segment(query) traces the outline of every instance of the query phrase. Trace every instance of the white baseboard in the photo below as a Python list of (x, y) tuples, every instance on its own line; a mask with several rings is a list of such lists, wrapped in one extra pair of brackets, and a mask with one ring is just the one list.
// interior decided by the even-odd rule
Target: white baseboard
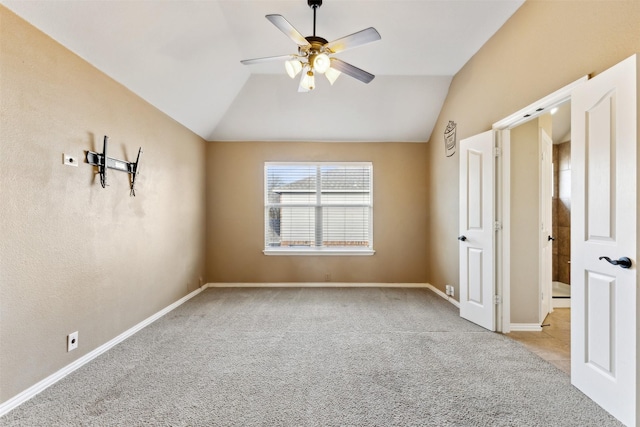
[(233, 282), (229, 283), (208, 283), (204, 286), (213, 288), (234, 287), (254, 287), (258, 288), (281, 287), (377, 287), (400, 288), (426, 288), (432, 285), (424, 283), (363, 283), (341, 282), (290, 282), (268, 283), (238, 283)]
[(449, 296), (429, 283), (363, 283), (341, 282), (294, 282), (272, 283), (232, 283), (207, 283), (204, 287), (216, 288), (233, 287), (254, 287), (258, 288), (279, 287), (376, 287), (399, 288), (427, 288), (431, 290), (439, 296), (448, 301), (459, 308), (459, 302)]
[(570, 308), (571, 306), (571, 299), (569, 298), (552, 298), (552, 302), (553, 308)]
[(0, 417), (1, 417), (47, 388), (118, 344), (182, 304), (198, 294), (208, 286), (205, 285), (194, 291), (146, 319), (104, 344), (83, 356), (51, 375), (10, 399), (0, 405)]
[(542, 331), (542, 328), (540, 324), (536, 323), (511, 323), (510, 326), (510, 330), (511, 332), (516, 331), (524, 331), (537, 332)]
[(430, 284), (426, 284), (426, 287), (433, 291), (435, 293), (455, 306), (459, 308), (460, 306), (459, 302), (446, 294), (437, 288)]

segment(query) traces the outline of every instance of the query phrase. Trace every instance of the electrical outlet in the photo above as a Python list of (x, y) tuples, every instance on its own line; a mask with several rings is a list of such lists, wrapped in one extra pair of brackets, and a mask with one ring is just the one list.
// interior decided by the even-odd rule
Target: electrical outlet
[(63, 164), (65, 165), (77, 167), (78, 165), (78, 160), (76, 157), (65, 154), (63, 154)]
[(454, 296), (454, 289), (453, 285), (445, 285), (445, 291), (446, 295), (450, 296)]
[(73, 350), (77, 348), (78, 346), (78, 331), (77, 331), (68, 335), (67, 340), (68, 352)]
[(331, 280), (331, 275), (330, 273), (326, 273), (325, 276), (325, 282), (330, 282)]
[(455, 290), (453, 285), (449, 285), (450, 290), (449, 295), (452, 297), (456, 296), (453, 294), (455, 294)]

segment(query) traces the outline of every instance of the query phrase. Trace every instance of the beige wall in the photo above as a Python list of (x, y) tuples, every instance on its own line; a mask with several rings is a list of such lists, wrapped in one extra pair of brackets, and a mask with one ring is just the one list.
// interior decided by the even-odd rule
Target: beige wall
[(540, 138), (540, 128), (544, 129), (551, 136), (551, 116), (547, 114), (530, 121), (511, 130), (510, 158), (511, 178), (510, 216), (511, 231), (510, 235), (511, 261), (510, 277), (511, 289), (511, 323), (539, 323), (540, 283), (540, 237), (539, 226), (541, 222), (540, 201), (540, 157), (541, 153)]
[[(492, 123), (586, 74), (600, 72), (640, 50), (640, 5), (639, 1), (527, 1), (491, 40), (456, 74), (429, 144), (206, 143), (0, 6), (0, 254), (0, 403), (90, 351), (196, 288), (200, 277), (211, 282), (278, 282), (323, 281), (327, 273), (338, 282), (429, 282), (440, 288), (458, 282), (458, 155), (445, 158), (443, 133), (449, 119), (458, 123), (458, 140), (489, 129)], [(278, 160), (371, 160), (374, 164), (374, 234), (376, 255), (369, 257), (267, 257), (262, 254), (262, 162)], [(133, 159), (139, 146), (145, 148), (137, 198), (129, 198), (127, 175), (111, 171), (109, 188), (103, 190), (93, 176), (93, 168), (83, 163), (77, 168), (62, 166), (62, 152), (82, 158), (85, 149), (99, 150), (104, 133), (110, 135), (112, 156)], [(80, 331), (80, 349), (66, 353), (66, 334)]]
[[(328, 273), (332, 282), (423, 283), (427, 280), (427, 261), (425, 257), (428, 240), (426, 227), (428, 214), (427, 193), (426, 144), (395, 143), (320, 143), (213, 142), (207, 145), (207, 268), (206, 281), (211, 282), (323, 282)], [(369, 161), (373, 162), (374, 242), (375, 255), (339, 257), (329, 256), (265, 256), (262, 252), (264, 245), (264, 165), (265, 161)]]
[[(205, 142), (4, 8), (0, 6), (0, 399), (1, 403), (65, 366), (197, 288), (200, 275), (204, 274), (204, 166)], [(84, 150), (101, 151), (103, 134), (111, 136), (110, 156), (134, 160), (140, 145), (144, 149), (136, 197), (129, 197), (128, 174), (110, 170), (108, 187), (104, 190), (94, 176), (94, 167), (85, 163), (73, 168), (62, 164), (63, 152), (84, 160)], [(79, 330), (79, 349), (66, 353), (66, 335)]]
[(528, 0), (455, 76), (430, 140), (427, 166), (430, 185), (427, 193), (430, 211), (427, 235), (430, 239), (429, 254), (428, 282), (443, 290), (446, 283), (458, 286), (458, 243), (456, 239), (458, 228), (458, 153), (450, 158), (445, 158), (443, 134), (449, 119), (458, 123), (458, 140), (490, 129), (493, 123), (524, 107), (587, 74), (598, 74), (640, 50), (640, 2), (636, 0), (624, 1), (535, 1)]

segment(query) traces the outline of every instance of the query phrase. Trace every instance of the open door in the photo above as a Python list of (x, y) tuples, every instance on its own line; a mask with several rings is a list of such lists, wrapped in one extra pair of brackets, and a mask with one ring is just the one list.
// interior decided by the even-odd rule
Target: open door
[(547, 315), (552, 311), (552, 242), (554, 238), (552, 235), (552, 190), (553, 184), (552, 159), (553, 153), (552, 149), (553, 143), (551, 137), (546, 133), (544, 129), (540, 128), (540, 134), (539, 139), (541, 154), (540, 179), (540, 268), (540, 309), (539, 322), (542, 324)]
[(637, 56), (633, 56), (575, 89), (572, 95), (572, 228), (571, 237), (572, 247), (571, 380), (574, 385), (622, 422), (630, 426), (638, 425), (638, 372), (637, 335), (638, 305), (637, 237), (638, 155)]
[(494, 135), (492, 130), (460, 141), (460, 215), (459, 219), (460, 261), (460, 316), (492, 331), (495, 331), (495, 282), (494, 259), (495, 255), (494, 206), (495, 178)]

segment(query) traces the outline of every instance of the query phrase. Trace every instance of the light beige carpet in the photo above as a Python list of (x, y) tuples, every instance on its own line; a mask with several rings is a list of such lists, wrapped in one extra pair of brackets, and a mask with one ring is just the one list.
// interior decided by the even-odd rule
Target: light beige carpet
[(571, 385), (568, 376), (507, 337), (489, 332), (460, 318), (456, 308), (427, 289), (351, 288), (274, 288), (268, 289), (229, 288), (207, 290), (0, 419), (2, 426), (517, 426), (615, 426), (620, 424)]

